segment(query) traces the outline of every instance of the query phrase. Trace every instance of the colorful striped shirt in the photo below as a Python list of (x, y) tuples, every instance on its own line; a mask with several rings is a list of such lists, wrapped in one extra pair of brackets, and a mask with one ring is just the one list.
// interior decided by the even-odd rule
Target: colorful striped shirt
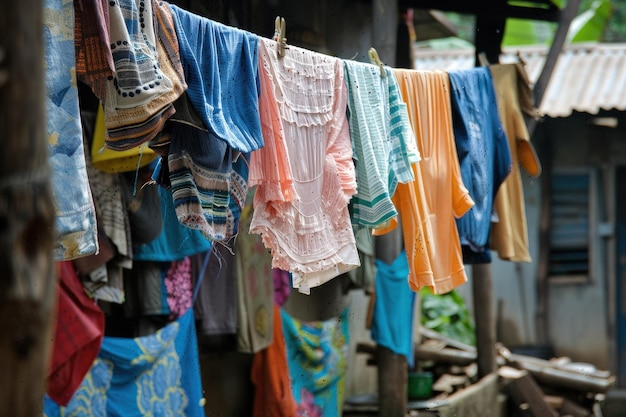
[[(385, 77), (381, 76), (380, 69), (374, 65), (346, 60), (344, 64), (348, 95), (349, 124), (356, 169), (358, 188), (350, 203), (353, 226), (376, 228), (398, 215), (391, 198), (399, 182), (405, 183), (414, 180), (410, 164), (419, 161), (419, 154), (415, 145), (415, 139), (409, 120), (406, 105), (401, 99), (396, 79), (387, 68)], [(413, 144), (413, 148), (409, 148), (409, 144)]]

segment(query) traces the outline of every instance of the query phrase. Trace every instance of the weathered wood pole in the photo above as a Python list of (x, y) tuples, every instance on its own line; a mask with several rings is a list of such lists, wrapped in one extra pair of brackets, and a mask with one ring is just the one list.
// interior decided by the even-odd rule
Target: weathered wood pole
[(56, 287), (53, 258), (54, 222), (55, 215), (51, 191), (46, 137), (42, 6), (42, 0), (20, 0), (5, 2), (0, 13), (0, 258), (0, 417), (32, 417), (42, 415), (42, 402), (51, 341), (56, 295)]
[(478, 376), (482, 378), (496, 371), (496, 331), (494, 307), (493, 280), (491, 268), (491, 264), (474, 264), (472, 267), (472, 290), (476, 331), (477, 359)]

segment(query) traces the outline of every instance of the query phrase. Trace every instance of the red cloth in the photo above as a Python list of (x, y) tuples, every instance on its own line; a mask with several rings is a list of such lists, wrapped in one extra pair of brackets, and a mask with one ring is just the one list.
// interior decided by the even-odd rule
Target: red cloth
[(260, 351), (254, 355), (251, 373), (251, 379), (255, 386), (253, 417), (297, 417), (297, 404), (292, 393), (287, 360), (286, 347), (282, 329), (281, 316), (279, 308), (275, 303), (274, 307), (273, 340), (269, 347)]
[(71, 261), (57, 262), (57, 270), (59, 274), (59, 282), (57, 320), (53, 343), (52, 359), (47, 380), (47, 387), (46, 391), (49, 397), (59, 405), (66, 406), (81, 383), (98, 354), (104, 335), (104, 326), (105, 320), (103, 312), (86, 294)]

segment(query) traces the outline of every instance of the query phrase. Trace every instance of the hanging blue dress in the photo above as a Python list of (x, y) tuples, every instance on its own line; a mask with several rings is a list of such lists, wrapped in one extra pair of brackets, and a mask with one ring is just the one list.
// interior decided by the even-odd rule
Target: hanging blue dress
[(62, 408), (46, 396), (44, 405), (44, 416), (49, 417), (74, 416), (79, 417), (130, 417), (159, 416), (203, 417), (202, 388), (196, 334), (193, 312), (190, 308), (183, 316), (159, 330), (153, 335), (131, 339), (127, 338), (105, 337), (98, 357), (87, 375), (67, 406)]

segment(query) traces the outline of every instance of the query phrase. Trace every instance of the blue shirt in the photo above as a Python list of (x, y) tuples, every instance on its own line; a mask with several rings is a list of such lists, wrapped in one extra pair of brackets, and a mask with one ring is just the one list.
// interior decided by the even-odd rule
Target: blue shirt
[(185, 78), (188, 85), (187, 93), (194, 109), (199, 115), (210, 132), (236, 150), (248, 153), (263, 146), (263, 141), (258, 104), (258, 98), (260, 89), (258, 75), (258, 37), (253, 34), (221, 24), (189, 12), (171, 4)]
[(408, 283), (409, 269), (406, 252), (402, 251), (392, 264), (388, 264), (376, 258), (376, 296), (371, 328), (371, 338), (379, 345), (386, 347), (396, 353), (406, 356), (408, 366), (412, 367), (414, 363), (413, 344), (413, 313), (415, 294), (410, 288)]
[(497, 190), (511, 170), (512, 162), (508, 141), (499, 117), (497, 103), (491, 75), (487, 68), (480, 67), (474, 69), (449, 72), (451, 87), (451, 96), (453, 127), (457, 152), (463, 181), (476, 205), (457, 221), (457, 225), (463, 252), (464, 263), (491, 263), (490, 246), (490, 237), (493, 203)]

